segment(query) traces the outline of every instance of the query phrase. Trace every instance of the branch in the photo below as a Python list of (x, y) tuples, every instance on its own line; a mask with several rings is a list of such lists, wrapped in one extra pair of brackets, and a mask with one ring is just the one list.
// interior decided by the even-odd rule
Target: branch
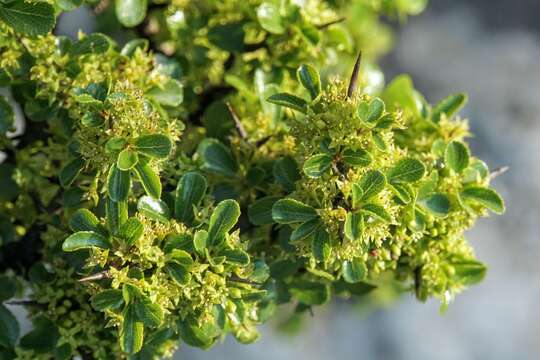
[(110, 273), (106, 270), (105, 271), (99, 272), (95, 274), (90, 275), (86, 277), (84, 277), (78, 280), (80, 282), (89, 282), (101, 280), (105, 279), (109, 279), (111, 277)]
[(248, 136), (248, 135), (236, 113), (229, 102), (225, 103), (232, 117), (235, 124), (235, 127), (237, 131), (242, 139), (247, 140)]
[(324, 29), (332, 25), (340, 23), (346, 20), (346, 17), (343, 16), (343, 17), (338, 18), (327, 23), (324, 23), (320, 25), (317, 25), (316, 28), (320, 29)]
[(503, 166), (493, 170), (489, 175), (489, 179), (492, 180), (501, 175), (505, 173), (509, 170), (509, 166)]

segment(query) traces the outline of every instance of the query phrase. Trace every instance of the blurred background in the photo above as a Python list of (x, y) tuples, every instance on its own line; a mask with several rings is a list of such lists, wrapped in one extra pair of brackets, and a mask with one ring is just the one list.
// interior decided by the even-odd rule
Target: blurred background
[[(432, 0), (426, 12), (396, 27), (396, 47), (382, 62), (387, 81), (402, 72), (410, 73), (418, 89), (433, 103), (453, 92), (465, 91), (469, 94), (469, 103), (462, 115), (469, 118), (475, 138), (470, 139), (472, 150), (492, 168), (509, 165), (511, 170), (492, 183), (507, 201), (507, 212), (504, 216), (482, 219), (468, 235), (480, 259), (488, 264), (489, 270), (486, 280), (458, 296), (445, 315), (439, 315), (438, 302), (418, 303), (410, 294), (395, 300), (387, 299), (388, 306), (366, 312), (366, 306), (342, 301), (315, 310), (313, 318), (305, 317), (297, 334), (277, 329), (276, 322), (261, 327), (262, 337), (257, 343), (247, 346), (239, 344), (231, 337), (207, 351), (182, 346), (175, 358), (193, 360), (218, 359), (282, 359), (401, 359), (405, 360), (540, 359), (540, 312), (536, 311), (540, 298), (540, 177), (540, 37), (540, 0)], [(384, 299), (385, 294), (374, 294)]]
[[(540, 0), (431, 0), (427, 11), (396, 26), (395, 49), (381, 61), (388, 82), (399, 73), (410, 73), (417, 87), (432, 104), (450, 93), (463, 91), (469, 93), (469, 104), (461, 115), (469, 118), (475, 138), (470, 139), (472, 150), (492, 168), (509, 165), (511, 170), (492, 183), (507, 201), (506, 216), (482, 219), (468, 235), (478, 255), (490, 268), (486, 279), (459, 296), (445, 315), (440, 315), (438, 302), (419, 303), (409, 294), (396, 299), (383, 293), (375, 293), (379, 307), (374, 309), (369, 302), (361, 304), (343, 301), (314, 309), (314, 316), (284, 328), (278, 320), (261, 327), (261, 339), (253, 345), (241, 345), (231, 337), (207, 351), (182, 346), (174, 359), (204, 360), (287, 359), (398, 359), (409, 360), (540, 359), (540, 312), (536, 312), (540, 297), (540, 163), (540, 100)], [(77, 28), (87, 29), (93, 27), (86, 16), (80, 14)], [(59, 31), (73, 34), (75, 29), (69, 26)]]

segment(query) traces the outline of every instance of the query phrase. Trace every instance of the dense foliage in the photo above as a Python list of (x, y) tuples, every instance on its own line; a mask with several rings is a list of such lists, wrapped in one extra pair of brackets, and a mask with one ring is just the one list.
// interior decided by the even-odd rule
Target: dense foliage
[[(257, 326), (291, 303), (295, 313), (306, 312), (336, 296), (361, 297), (380, 287), (391, 286), (414, 293), (421, 302), (435, 296), (445, 308), (458, 292), (482, 279), (486, 270), (462, 234), (481, 216), (504, 212), (503, 200), (488, 184), (494, 173), (468, 150), (468, 123), (457, 115), (468, 99), (456, 93), (430, 106), (405, 74), (386, 85), (375, 61), (391, 44), (391, 32), (381, 19), (402, 20), (423, 10), (423, 0), (169, 0), (147, 4), (147, 0), (84, 1), (94, 11), (100, 32), (79, 35), (78, 40), (52, 34), (58, 15), (83, 5), (81, 0), (34, 2), (12, 0), (0, 2), (0, 86), (6, 88), (0, 101), (0, 230), (0, 344), (0, 359), (121, 359), (153, 359), (171, 356), (180, 342), (207, 349), (229, 333), (244, 344), (258, 339)], [(34, 328), (22, 337), (12, 306), (25, 306)]]

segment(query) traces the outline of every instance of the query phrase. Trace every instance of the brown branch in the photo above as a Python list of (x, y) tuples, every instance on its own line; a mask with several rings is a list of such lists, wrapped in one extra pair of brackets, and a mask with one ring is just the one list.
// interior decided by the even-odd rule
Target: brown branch
[(248, 136), (248, 135), (236, 113), (229, 102), (225, 103), (232, 117), (235, 124), (235, 127), (238, 133), (242, 139), (247, 140)]
[(358, 85), (358, 79), (361, 61), (362, 52), (360, 51), (358, 54), (353, 70), (351, 75), (349, 84), (347, 92), (347, 98), (351, 98)]
[(111, 277), (110, 273), (106, 270), (105, 271), (99, 272), (82, 278), (77, 281), (82, 282), (89, 282), (96, 281), (106, 279), (112, 278)]
[(343, 17), (338, 18), (327, 23), (324, 23), (316, 26), (317, 29), (324, 29), (331, 26), (332, 25), (340, 23), (346, 20), (346, 17), (343, 16)]
[(493, 170), (489, 175), (490, 180), (492, 180), (501, 175), (505, 173), (509, 170), (509, 166), (503, 166)]

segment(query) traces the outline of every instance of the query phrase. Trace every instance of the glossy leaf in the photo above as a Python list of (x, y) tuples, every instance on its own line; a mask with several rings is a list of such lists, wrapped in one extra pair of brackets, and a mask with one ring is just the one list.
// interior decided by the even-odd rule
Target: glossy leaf
[(137, 138), (134, 143), (135, 147), (137, 151), (146, 155), (153, 158), (163, 159), (168, 157), (171, 151), (172, 147), (172, 143), (170, 139), (166, 135), (158, 134), (153, 134), (149, 135), (144, 135)]
[(226, 261), (230, 263), (234, 263), (240, 266), (247, 266), (250, 262), (250, 256), (244, 251), (240, 249), (227, 249), (222, 251), (218, 254), (221, 256), (225, 256), (226, 257)]
[(313, 282), (299, 279), (300, 280), (296, 280), (289, 285), (289, 290), (292, 296), (302, 303), (308, 305), (320, 305), (330, 300), (330, 290), (328, 286), (322, 283), (317, 282)]
[(122, 295), (122, 291), (118, 289), (108, 289), (103, 291), (102, 291), (97, 294), (92, 296), (90, 300), (93, 308), (97, 311), (104, 311), (108, 309), (119, 309), (124, 302), (123, 296)]
[(371, 154), (367, 151), (363, 149), (357, 150), (345, 150), (342, 155), (342, 161), (351, 166), (358, 167), (363, 167), (367, 166), (372, 163), (372, 158)]
[(194, 221), (194, 207), (197, 207), (206, 193), (207, 185), (206, 178), (200, 174), (195, 172), (190, 172), (183, 175), (177, 185), (175, 196), (175, 214), (177, 219), (189, 225)]
[(0, 346), (8, 348), (14, 346), (20, 334), (20, 330), (18, 322), (14, 315), (7, 309), (4, 305), (0, 304)]
[(214, 139), (206, 139), (199, 145), (198, 152), (204, 162), (203, 168), (207, 170), (231, 177), (236, 176), (238, 171), (238, 166), (229, 149), (219, 141)]
[(84, 160), (80, 158), (76, 158), (67, 164), (63, 167), (59, 174), (59, 181), (62, 187), (67, 188), (70, 186), (83, 168), (85, 164)]
[(321, 92), (321, 83), (320, 76), (317, 70), (312, 66), (307, 64), (303, 64), (298, 68), (296, 73), (298, 81), (300, 82), (305, 89), (307, 89), (311, 97), (311, 99), (315, 99)]
[(240, 208), (238, 204), (235, 200), (229, 199), (219, 203), (214, 210), (210, 218), (208, 233), (208, 240), (211, 245), (215, 245), (221, 242), (224, 237), (236, 224), (240, 215)]
[(307, 111), (307, 102), (303, 99), (291, 94), (287, 93), (278, 93), (274, 94), (267, 98), (267, 101), (274, 104), (290, 108), (305, 114)]
[(353, 258), (355, 259), (343, 261), (342, 267), (343, 279), (348, 283), (357, 283), (363, 281), (366, 277), (367, 273), (367, 269), (365, 263), (359, 258)]
[(133, 305), (137, 319), (141, 321), (145, 326), (152, 327), (158, 327), (163, 321), (163, 313), (159, 305), (151, 302), (150, 298), (143, 296), (134, 303)]
[(116, 202), (109, 198), (107, 198), (106, 207), (106, 215), (107, 225), (109, 230), (112, 234), (116, 234), (120, 226), (128, 219), (128, 215), (127, 202), (123, 201), (119, 202)]
[(306, 205), (299, 201), (292, 199), (281, 199), (274, 204), (272, 208), (272, 217), (275, 222), (282, 224), (286, 224), (300, 222), (305, 222), (317, 218), (318, 214), (316, 210), (310, 206)]
[(117, 163), (117, 168), (122, 171), (127, 171), (131, 169), (137, 164), (138, 160), (138, 153), (128, 148), (121, 151), (118, 156)]
[(275, 223), (272, 217), (272, 208), (274, 204), (280, 198), (273, 196), (269, 196), (257, 200), (250, 205), (248, 209), (248, 217), (251, 223), (258, 226), (271, 224)]
[(366, 118), (367, 122), (372, 123), (376, 122), (383, 114), (385, 110), (385, 105), (383, 101), (379, 98), (375, 98), (370, 102), (369, 106), (367, 116)]
[(440, 101), (433, 110), (432, 115), (432, 120), (437, 124), (441, 119), (441, 117), (444, 113), (448, 118), (457, 112), (464, 106), (466, 105), (468, 99), (466, 95), (462, 93), (453, 94)]
[(386, 184), (386, 179), (384, 175), (380, 171), (376, 170), (370, 170), (363, 175), (358, 184), (362, 191), (362, 195), (359, 201), (364, 203), (371, 199), (379, 193), (385, 188)]
[(115, 0), (115, 10), (116, 16), (119, 22), (123, 25), (127, 27), (133, 27), (141, 23), (144, 19), (146, 15), (147, 7), (147, 0)]
[(283, 19), (280, 14), (278, 5), (274, 4), (275, 3), (268, 1), (264, 1), (257, 9), (257, 18), (262, 28), (271, 33), (276, 34), (282, 34), (285, 32), (285, 28), (283, 24)]
[(87, 209), (80, 209), (72, 213), (74, 214), (70, 217), (69, 224), (71, 230), (75, 232), (80, 231), (97, 231), (99, 227), (99, 221), (97, 217), (91, 212)]
[(501, 214), (505, 211), (505, 207), (504, 202), (500, 196), (496, 191), (492, 189), (479, 186), (467, 186), (460, 194), (461, 198), (466, 201), (470, 201), (481, 205), (487, 208), (497, 214)]
[(155, 172), (149, 165), (138, 162), (134, 169), (138, 176), (139, 181), (140, 181), (147, 195), (156, 199), (159, 199), (161, 196), (162, 187), (161, 182), (159, 176)]
[(435, 193), (437, 194), (433, 194), (426, 199), (421, 202), (425, 209), (426, 209), (433, 215), (437, 217), (443, 217), (447, 216), (450, 210), (450, 206), (451, 206), (449, 198), (445, 194), (439, 193)]
[(108, 188), (108, 194), (111, 199), (116, 202), (126, 201), (131, 187), (131, 179), (129, 171), (123, 171), (118, 168), (116, 164), (112, 164), (108, 176), (107, 182)]
[(291, 242), (298, 241), (302, 240), (312, 235), (322, 224), (319, 219), (313, 219), (302, 224), (291, 233), (291, 237), (290, 240)]
[(79, 56), (93, 53), (98, 54), (106, 52), (111, 46), (111, 42), (108, 37), (102, 34), (98, 33), (92, 33), (94, 34), (87, 35), (83, 38), (77, 42), (71, 47), (70, 54), (74, 56)]
[(389, 213), (381, 206), (376, 204), (370, 203), (371, 204), (366, 204), (361, 208), (361, 212), (365, 215), (370, 216), (373, 218), (386, 222), (391, 222), (392, 219)]
[(315, 232), (314, 236), (312, 238), (311, 247), (314, 258), (322, 262), (327, 261), (330, 255), (331, 249), (330, 236), (327, 231), (323, 228), (319, 227)]
[(363, 215), (359, 212), (355, 212), (353, 213), (349, 212), (346, 216), (344, 227), (344, 232), (346, 237), (352, 241), (360, 241), (362, 238), (364, 230), (364, 222)]
[(80, 231), (71, 235), (66, 239), (64, 241), (62, 245), (62, 249), (67, 252), (70, 252), (82, 249), (96, 248), (109, 249), (112, 247), (108, 239), (101, 235), (95, 232), (89, 231)]
[(136, 314), (134, 305), (128, 305), (124, 313), (122, 324), (120, 332), (120, 343), (121, 349), (125, 352), (129, 354), (134, 354), (140, 351), (142, 347), (143, 343), (144, 335), (144, 326), (142, 322), (138, 319)]
[(151, 219), (159, 221), (167, 224), (171, 216), (170, 211), (166, 203), (158, 199), (148, 196), (144, 196), (139, 199), (137, 206), (137, 209), (146, 216)]
[(165, 268), (168, 273), (174, 281), (180, 285), (184, 285), (188, 284), (191, 280), (191, 275), (187, 269), (183, 266), (175, 262), (168, 262), (165, 266)]
[(147, 96), (153, 99), (159, 103), (166, 106), (175, 107), (180, 105), (183, 101), (183, 86), (178, 80), (174, 79), (168, 79), (168, 81), (160, 87), (156, 86), (151, 89), (147, 92)]
[(411, 158), (405, 158), (397, 162), (394, 167), (389, 170), (387, 174), (388, 180), (393, 183), (412, 183), (417, 181), (421, 179), (424, 175), (425, 171), (425, 167), (423, 163), (418, 160)]
[(198, 254), (201, 255), (205, 253), (205, 251), (207, 244), (208, 236), (208, 232), (204, 230), (199, 230), (194, 234), (193, 243), (195, 249)]
[(274, 177), (279, 184), (288, 192), (294, 191), (296, 185), (294, 184), (301, 178), (296, 161), (290, 156), (286, 156), (275, 161), (273, 167), (273, 173)]
[(452, 266), (454, 267), (454, 274), (453, 276), (456, 280), (465, 285), (473, 285), (478, 283), (482, 281), (485, 276), (487, 271), (487, 267), (483, 264), (475, 260), (462, 260), (460, 261), (452, 262)]
[(54, 8), (51, 4), (44, 2), (11, 1), (9, 2), (3, 2), (0, 7), (0, 19), (15, 30), (15, 32), (26, 34), (31, 36), (44, 35), (50, 32), (54, 27), (56, 20)]
[(130, 246), (134, 244), (142, 235), (144, 231), (144, 226), (141, 221), (136, 218), (129, 218), (121, 225), (118, 232), (118, 236), (125, 240), (125, 245)]
[(303, 167), (303, 171), (308, 177), (315, 178), (322, 176), (331, 167), (332, 163), (332, 157), (326, 154), (318, 154), (312, 156), (305, 161)]
[(446, 166), (451, 169), (457, 173), (461, 173), (467, 168), (469, 164), (469, 160), (470, 156), (468, 148), (461, 142), (457, 141), (451, 141), (446, 148), (444, 157)]

